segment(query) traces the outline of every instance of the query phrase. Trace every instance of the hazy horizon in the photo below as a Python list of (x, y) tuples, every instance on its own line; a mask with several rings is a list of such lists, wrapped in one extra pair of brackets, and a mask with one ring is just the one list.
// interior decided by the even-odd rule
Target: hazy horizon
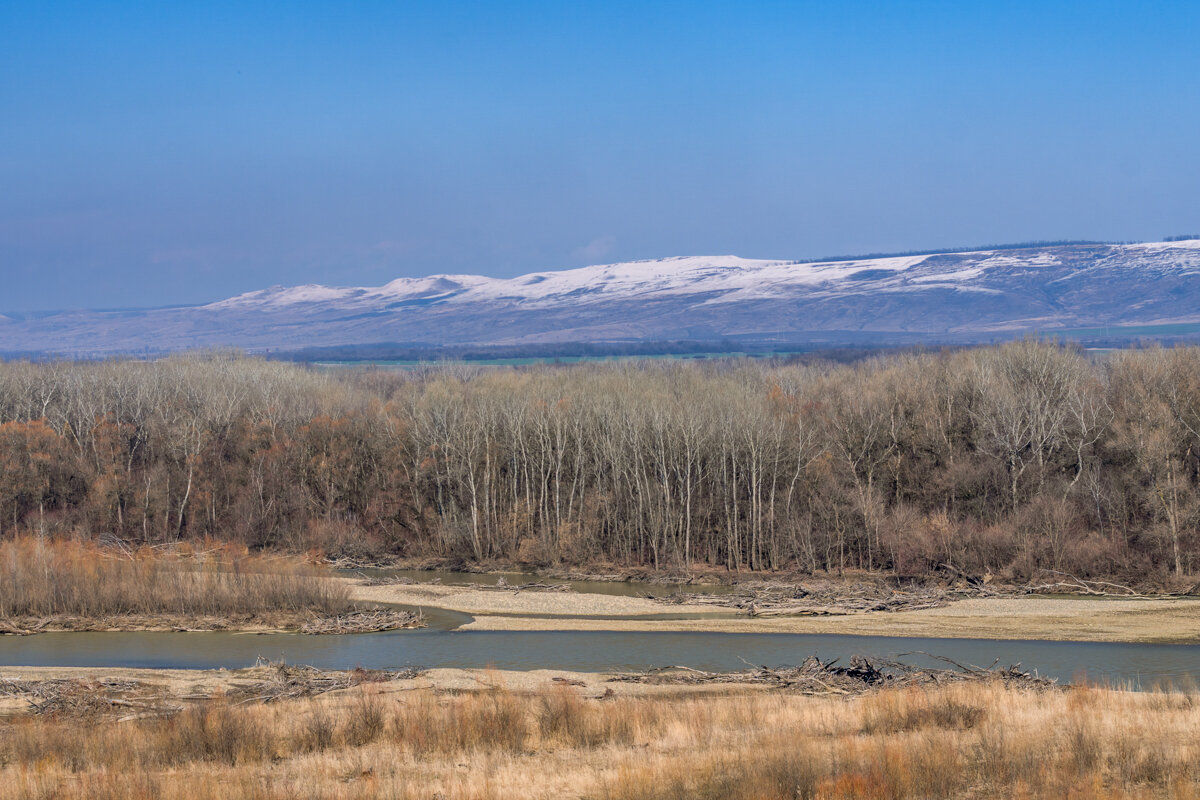
[(891, 9), (863, 3), (507, 4), (413, 2), (404, 4), (230, 4), (195, 7), (121, 3), (15, 5), (0, 9), (0, 186), (1, 311), (194, 305), (273, 285), (373, 285), (435, 273), (474, 273), (503, 277), (550, 269), (700, 253), (795, 259), (1043, 240), (1155, 240), (1200, 229), (1200, 159), (1193, 136), (1200, 121), (1200, 52), (1190, 43), (1200, 8), (1182, 3), (1006, 3), (974, 8), (924, 2)]
[[(1065, 245), (1109, 245), (1150, 244), (1168, 238), (1176, 240), (1189, 239), (1200, 239), (1200, 235), (1173, 235), (1169, 237), (1156, 237), (1152, 240), (1127, 241), (1105, 240), (1049, 240), (1022, 242), (1000, 242), (956, 247), (932, 248), (917, 248), (913, 250), (888, 252), (828, 254), (823, 256), (794, 258), (790, 256), (764, 257), (758, 260), (789, 262), (800, 264), (866, 260), (930, 254), (986, 252), (992, 250), (1002, 251), (1030, 247)], [(144, 305), (67, 307), (25, 310), (0, 308), (0, 313), (33, 316), (49, 315), (60, 312), (89, 311), (153, 310), (196, 307), (244, 294), (253, 294), (260, 291), (309, 285), (319, 285), (331, 288), (370, 288), (387, 284), (397, 278), (385, 278), (381, 283), (359, 285), (322, 283), (315, 281), (306, 284), (284, 283), (256, 286), (246, 291), (193, 302), (173, 303), (151, 306)], [(681, 254), (608, 263), (652, 263), (666, 259), (682, 259), (731, 256), (745, 258), (739, 254)], [(563, 271), (582, 267), (605, 266), (604, 262), (534, 270), (496, 277), (519, 277), (531, 273)], [(419, 278), (443, 275), (452, 276), (456, 273), (425, 273), (397, 277)], [(457, 273), (461, 275), (481, 275), (484, 273)]]

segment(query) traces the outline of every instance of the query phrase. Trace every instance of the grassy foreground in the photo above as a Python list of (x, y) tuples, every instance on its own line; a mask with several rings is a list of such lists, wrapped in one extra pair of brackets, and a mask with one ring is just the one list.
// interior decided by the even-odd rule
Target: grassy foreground
[(1001, 684), (962, 684), (926, 690), (884, 690), (856, 698), (820, 697), (746, 690), (708, 694), (686, 691), (600, 697), (594, 684), (583, 689), (564, 684), (509, 691), (498, 677), (467, 691), (399, 683), (368, 683), (320, 696), (258, 705), (219, 699), (196, 703), (168, 718), (128, 719), (100, 716), (81, 726), (78, 717), (18, 715), (0, 723), (0, 797), (355, 798), (593, 798), (597, 800), (850, 798), (1200, 798), (1200, 702), (1190, 693), (1131, 693), (1091, 688), (1045, 691), (1006, 688)]

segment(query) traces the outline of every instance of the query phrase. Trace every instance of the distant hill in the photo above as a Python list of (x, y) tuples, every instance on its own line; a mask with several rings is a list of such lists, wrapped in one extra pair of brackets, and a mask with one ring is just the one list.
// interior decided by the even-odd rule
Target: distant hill
[(234, 346), (257, 352), (387, 342), (423, 345), (541, 345), (570, 342), (706, 341), (868, 343), (972, 342), (1022, 334), (1093, 329), (1169, 326), (1174, 331), (1200, 330), (1200, 240), (1184, 240), (1141, 244), (1041, 244), (984, 250), (806, 262), (715, 256), (679, 257), (534, 273), (507, 280), (467, 274), (398, 279), (380, 287), (276, 286), (203, 306), (137, 310), (80, 311), (0, 316), (0, 352), (84, 355), (161, 352), (200, 347)]

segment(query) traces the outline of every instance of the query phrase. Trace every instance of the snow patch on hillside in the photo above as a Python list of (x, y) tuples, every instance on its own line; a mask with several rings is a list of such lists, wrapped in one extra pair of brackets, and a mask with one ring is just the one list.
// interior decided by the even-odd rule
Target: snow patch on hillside
[(1123, 248), (1132, 250), (1139, 249), (1151, 252), (1160, 252), (1172, 250), (1200, 250), (1200, 239), (1189, 239), (1180, 241), (1166, 242), (1144, 243), (1132, 245), (1124, 245)]
[[(313, 284), (254, 291), (202, 307), (211, 310), (314, 313), (325, 307), (349, 313), (377, 314), (428, 305), (443, 307), (471, 304), (538, 309), (581, 307), (602, 303), (674, 298), (701, 306), (807, 297), (861, 296), (877, 292), (918, 292), (941, 288), (992, 294), (1004, 293), (989, 282), (995, 276), (1012, 275), (1028, 271), (1061, 271), (1070, 248), (1047, 247), (1018, 251), (984, 251), (805, 263), (783, 260), (749, 259), (731, 255), (672, 257), (530, 273), (507, 279), (465, 274), (442, 274), (416, 278), (399, 278), (379, 287), (329, 287)], [(1200, 240), (1115, 246), (1076, 273), (1046, 277), (1054, 283), (1093, 273), (1108, 263), (1148, 275), (1200, 269)]]
[(262, 307), (281, 307), (309, 303), (323, 303), (340, 300), (356, 294), (361, 294), (364, 290), (357, 288), (345, 288), (331, 287), (315, 284), (308, 284), (294, 287), (278, 286), (246, 293), (224, 300), (211, 303), (202, 307), (214, 310), (244, 308), (257, 306)]

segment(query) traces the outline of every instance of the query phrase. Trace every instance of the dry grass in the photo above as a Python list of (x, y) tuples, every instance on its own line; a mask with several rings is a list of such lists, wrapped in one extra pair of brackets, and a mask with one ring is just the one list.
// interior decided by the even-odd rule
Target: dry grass
[(172, 718), (122, 722), (45, 717), (15, 719), (0, 727), (0, 797), (89, 797), (269, 798), (300, 797), (578, 798), (617, 800), (919, 798), (1200, 798), (1200, 701), (1186, 693), (1132, 693), (1086, 688), (1037, 693), (990, 684), (882, 692), (851, 700), (760, 692), (733, 694), (592, 698), (564, 685), (525, 695), (494, 688), (467, 693), (393, 689), (387, 684), (365, 684), (344, 692), (265, 705), (249, 705), (219, 700), (197, 705)]
[(0, 621), (74, 616), (89, 619), (143, 615), (172, 615), (182, 617), (244, 616), (276, 612), (311, 612), (325, 616), (348, 612), (352, 606), (345, 586), (298, 562), (246, 557), (223, 549), (201, 554), (114, 550), (71, 541), (45, 541), (29, 537), (0, 542)]

